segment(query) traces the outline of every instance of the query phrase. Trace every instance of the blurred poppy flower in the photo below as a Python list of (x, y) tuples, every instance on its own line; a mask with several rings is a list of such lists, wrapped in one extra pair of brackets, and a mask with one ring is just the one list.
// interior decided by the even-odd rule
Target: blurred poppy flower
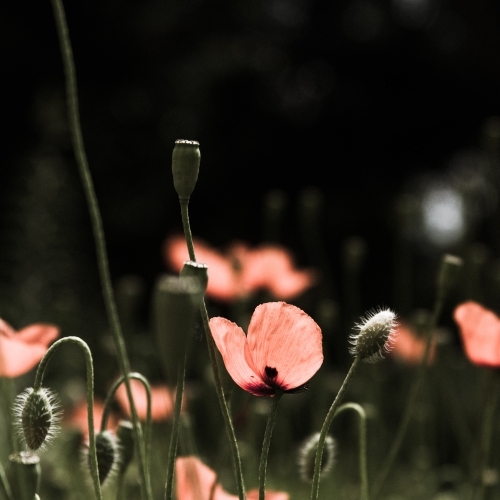
[(59, 330), (56, 326), (47, 324), (34, 324), (26, 327), (17, 332), (7, 323), (0, 319), (0, 376), (11, 378), (17, 377), (26, 373), (36, 366), (45, 354), (49, 346), (59, 335)]
[[(83, 399), (79, 404), (68, 412), (66, 412), (62, 423), (66, 426), (80, 429), (82, 431), (84, 442), (88, 442), (89, 438), (87, 400)], [(94, 428), (96, 432), (99, 432), (104, 409), (104, 402), (101, 400), (96, 398), (94, 401), (94, 410), (93, 414), (94, 418)], [(111, 412), (108, 419), (108, 423), (107, 428), (114, 429), (118, 426), (119, 418), (115, 413)]]
[[(408, 325), (402, 323), (397, 326), (392, 344), (392, 350), (390, 351), (390, 355), (410, 365), (415, 365), (419, 364), (423, 357), (425, 351), (426, 339), (418, 336)], [(433, 364), (435, 359), (436, 347), (435, 341), (433, 339), (430, 349), (428, 363)]]
[[(315, 283), (315, 274), (310, 270), (300, 271), (294, 268), (292, 259), (288, 251), (282, 248), (273, 246), (264, 246), (254, 249), (248, 248), (245, 244), (239, 243), (232, 246), (225, 255), (218, 252), (199, 240), (195, 240), (194, 245), (197, 260), (208, 265), (209, 280), (207, 290), (207, 294), (218, 300), (229, 301), (255, 292), (261, 289), (267, 290), (279, 299), (291, 299), (299, 295)], [(184, 238), (180, 236), (175, 236), (167, 239), (164, 244), (164, 254), (169, 265), (179, 272), (185, 261), (190, 260)]]
[(466, 354), (470, 361), (475, 364), (492, 367), (500, 368), (500, 320), (493, 312), (474, 302), (470, 301), (458, 306), (454, 312), (454, 319), (458, 325)]
[(227, 370), (235, 382), (243, 389), (257, 396), (274, 395), (277, 389), (287, 392), (293, 392), (302, 388), (320, 367), (323, 361), (322, 340), (321, 330), (311, 317), (295, 306), (281, 302), (272, 302), (259, 305), (255, 310), (250, 321), (247, 337), (238, 325), (222, 317), (215, 317), (210, 320), (210, 327), (215, 342), (221, 354)]
[[(169, 419), (173, 414), (173, 407), (175, 398), (174, 393), (165, 385), (159, 385), (155, 386), (151, 386), (152, 406), (151, 411), (153, 421), (160, 421)], [(140, 381), (134, 379), (130, 380), (135, 405), (139, 419), (146, 420), (147, 412), (147, 397), (145, 388)], [(129, 416), (131, 415), (129, 402), (125, 384), (121, 384), (117, 390), (115, 397), (123, 411)]]
[[(177, 500), (238, 500), (238, 496), (227, 493), (217, 481), (217, 477), (215, 472), (200, 461), (197, 457), (190, 456), (188, 457), (179, 457), (176, 461), (176, 482)], [(289, 495), (285, 492), (266, 491), (265, 500), (289, 500)], [(258, 500), (258, 489), (247, 492), (247, 500)]]

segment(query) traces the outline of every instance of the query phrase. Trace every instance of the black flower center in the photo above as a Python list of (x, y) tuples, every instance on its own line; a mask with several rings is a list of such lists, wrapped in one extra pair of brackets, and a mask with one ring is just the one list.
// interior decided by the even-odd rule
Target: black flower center
[(276, 378), (278, 373), (277, 369), (273, 367), (266, 366), (265, 369), (266, 376), (272, 379)]

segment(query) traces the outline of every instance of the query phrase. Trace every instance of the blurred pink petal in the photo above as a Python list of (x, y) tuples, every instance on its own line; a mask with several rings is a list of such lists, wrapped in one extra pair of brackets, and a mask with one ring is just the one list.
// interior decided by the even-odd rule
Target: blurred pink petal
[[(408, 326), (403, 323), (397, 327), (390, 355), (410, 365), (418, 365), (422, 359), (424, 354), (426, 341), (424, 337), (420, 337)], [(429, 355), (429, 364), (433, 364), (435, 359), (436, 345), (433, 340)]]
[(454, 312), (454, 319), (458, 325), (466, 354), (471, 362), (478, 365), (493, 367), (497, 368), (500, 367), (500, 320), (493, 312), (474, 302), (470, 301), (458, 306)]
[(26, 373), (36, 366), (45, 354), (49, 346), (59, 335), (59, 330), (56, 326), (47, 324), (34, 324), (24, 328), (17, 332), (7, 323), (0, 319), (0, 376), (11, 378), (17, 377)]
[[(174, 401), (175, 397), (173, 392), (165, 385), (151, 386), (152, 402), (152, 421), (159, 421), (166, 420), (172, 417)], [(135, 406), (140, 420), (146, 420), (147, 414), (147, 397), (145, 389), (140, 381), (132, 379), (130, 380)], [(124, 412), (129, 416), (131, 415), (129, 403), (125, 384), (121, 384), (116, 393), (116, 399)]]

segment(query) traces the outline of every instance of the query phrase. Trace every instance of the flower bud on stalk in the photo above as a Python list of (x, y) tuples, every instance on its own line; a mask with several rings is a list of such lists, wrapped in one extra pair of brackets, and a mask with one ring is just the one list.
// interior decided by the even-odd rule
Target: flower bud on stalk
[(186, 277), (164, 276), (157, 281), (155, 299), (156, 335), (166, 369), (170, 378), (174, 383), (179, 361), (183, 359), (186, 352), (188, 341), (192, 334), (202, 293), (198, 279), (194, 277)]
[[(96, 452), (98, 468), (99, 481), (101, 485), (119, 469), (120, 459), (119, 447), (115, 435), (109, 431), (99, 432), (95, 437), (96, 443)], [(90, 454), (88, 460), (89, 467), (91, 467), (90, 460)]]
[[(315, 459), (319, 441), (320, 433), (316, 433), (306, 439), (299, 450), (298, 464), (300, 474), (303, 480), (307, 482), (312, 482), (314, 471)], [(335, 462), (335, 440), (327, 434), (321, 460), (320, 477), (322, 478), (330, 472)]]
[(37, 491), (38, 491), (40, 480), (40, 457), (36, 454), (30, 451), (23, 451), (9, 456), (9, 468), (7, 472), (7, 476), (12, 492), (12, 497), (16, 500), (34, 500)]
[(27, 389), (16, 398), (13, 409), (16, 420), (16, 426), (28, 449), (34, 452), (40, 452), (44, 450), (57, 433), (59, 429), (60, 415), (60, 405), (55, 395), (49, 390), (43, 387), (36, 390), (32, 388)]
[(396, 314), (388, 308), (374, 312), (368, 312), (365, 317), (361, 319), (360, 323), (355, 325), (357, 332), (351, 335), (350, 341), (352, 345), (350, 349), (351, 354), (361, 358), (361, 360), (371, 363), (383, 359), (385, 353), (391, 351), (395, 333), (396, 321)]
[(189, 200), (197, 181), (201, 157), (198, 142), (180, 139), (176, 141), (172, 156), (172, 169), (174, 186), (180, 200)]
[(121, 420), (118, 425), (116, 433), (118, 442), (120, 449), (121, 459), (119, 465), (119, 470), (120, 474), (124, 474), (129, 465), (132, 460), (134, 453), (134, 440), (133, 425), (130, 421), (126, 420)]

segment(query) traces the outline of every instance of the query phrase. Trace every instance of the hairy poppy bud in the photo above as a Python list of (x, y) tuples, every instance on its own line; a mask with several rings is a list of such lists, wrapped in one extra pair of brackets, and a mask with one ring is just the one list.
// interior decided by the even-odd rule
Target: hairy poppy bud
[[(109, 430), (96, 434), (95, 438), (97, 462), (99, 481), (101, 485), (107, 480), (118, 467), (119, 461), (120, 463), (119, 449), (116, 438)], [(90, 454), (89, 456), (89, 467), (90, 465)]]
[[(300, 475), (305, 482), (312, 482), (314, 473), (315, 460), (317, 451), (320, 434), (319, 433), (315, 433), (304, 441), (299, 450), (298, 463)], [(335, 460), (335, 440), (330, 436), (326, 436), (321, 462), (320, 471), (320, 477), (324, 477), (333, 467)]]
[(375, 362), (383, 358), (383, 354), (388, 352), (391, 348), (396, 326), (396, 314), (388, 309), (383, 309), (375, 312), (368, 312), (355, 327), (357, 331), (351, 336), (350, 341), (352, 345), (350, 349), (351, 354), (358, 357), (367, 362)]
[(181, 200), (189, 200), (197, 181), (201, 157), (199, 147), (199, 143), (195, 141), (183, 140), (176, 140), (172, 156), (172, 169), (174, 185), (176, 192)]
[(57, 433), (59, 429), (60, 413), (60, 407), (56, 396), (49, 390), (45, 388), (36, 389), (28, 388), (16, 398), (13, 411), (16, 418), (16, 426), (28, 449), (32, 451), (43, 451), (49, 442)]

